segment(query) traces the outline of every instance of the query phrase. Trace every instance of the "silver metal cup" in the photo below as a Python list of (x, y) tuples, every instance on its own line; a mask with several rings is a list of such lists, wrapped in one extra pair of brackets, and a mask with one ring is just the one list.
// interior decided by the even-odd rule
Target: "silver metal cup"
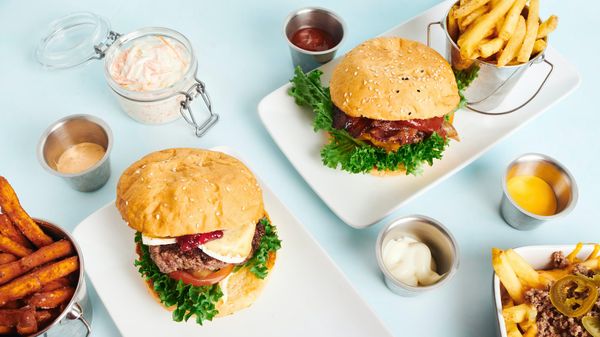
[[(39, 142), (37, 151), (38, 159), (42, 167), (52, 174), (63, 178), (73, 188), (78, 191), (87, 192), (96, 190), (103, 186), (108, 180), (110, 176), (110, 167), (109, 158), (113, 142), (112, 133), (109, 127), (105, 122), (98, 118), (90, 115), (71, 115), (60, 120), (51, 125), (43, 134)], [(67, 174), (58, 172), (56, 168), (56, 164), (61, 154), (70, 147), (83, 142), (88, 142), (97, 144), (103, 147), (106, 151), (104, 156), (100, 161), (90, 168), (82, 172), (73, 174)]]
[(63, 311), (47, 326), (30, 337), (36, 336), (53, 337), (71, 336), (76, 337), (88, 337), (91, 333), (91, 326), (93, 314), (93, 309), (89, 300), (86, 285), (83, 255), (79, 247), (72, 236), (68, 232), (53, 224), (42, 220), (34, 219), (46, 233), (55, 239), (65, 239), (71, 242), (76, 251), (79, 262), (79, 270), (77, 276), (77, 283), (73, 297), (68, 303)]
[[(446, 58), (450, 63), (455, 71), (477, 71), (477, 76), (463, 93), (467, 101), (467, 108), (480, 113), (494, 115), (500, 115), (513, 112), (523, 107), (536, 97), (548, 79), (553, 70), (553, 64), (546, 59), (543, 51), (526, 63), (514, 65), (499, 66), (495, 64), (478, 59), (462, 59), (459, 48), (448, 33), (447, 24), (449, 9), (442, 21), (430, 23), (428, 27), (427, 36), (427, 44), (430, 45), (430, 31), (432, 25), (440, 25), (444, 31), (446, 44)], [(515, 107), (505, 111), (494, 111), (505, 99), (529, 67), (543, 62), (549, 65), (549, 69), (544, 79), (535, 92), (524, 102)]]
[[(452, 234), (439, 222), (434, 219), (421, 215), (412, 215), (400, 218), (393, 221), (382, 229), (378, 236), (376, 243), (376, 256), (379, 267), (383, 274), (385, 283), (388, 288), (397, 295), (406, 296), (415, 296), (440, 287), (447, 283), (455, 274), (459, 265), (459, 252), (457, 243)], [(383, 258), (383, 247), (391, 240), (401, 236), (408, 236), (422, 242), (428, 246), (437, 265), (437, 272), (444, 275), (439, 281), (431, 285), (414, 287), (395, 279), (384, 263)]]
[[(285, 21), (283, 28), (289, 47), (294, 67), (300, 66), (305, 73), (312, 70), (332, 60), (344, 39), (346, 27), (344, 21), (336, 14), (324, 8), (318, 7), (305, 7), (290, 13)], [(324, 51), (310, 51), (302, 49), (293, 44), (291, 40), (295, 32), (301, 29), (311, 27), (318, 28), (328, 33), (332, 36), (335, 46), (329, 49)]]
[[(531, 230), (536, 228), (546, 221), (555, 219), (563, 216), (567, 214), (575, 207), (578, 197), (578, 189), (574, 178), (570, 172), (561, 164), (556, 160), (548, 156), (541, 154), (532, 153), (522, 155), (509, 164), (502, 181), (503, 193), (500, 208), (501, 215), (505, 221), (511, 226), (519, 230)], [(510, 178), (522, 175), (532, 175), (540, 178), (550, 185), (554, 192), (557, 200), (557, 209), (554, 215), (548, 216), (543, 216), (531, 213), (520, 207), (511, 197), (507, 189), (507, 183)]]

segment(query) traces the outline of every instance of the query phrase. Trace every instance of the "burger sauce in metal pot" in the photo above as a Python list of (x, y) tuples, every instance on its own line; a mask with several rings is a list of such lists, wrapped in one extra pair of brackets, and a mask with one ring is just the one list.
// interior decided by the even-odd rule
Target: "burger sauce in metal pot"
[(329, 33), (321, 29), (312, 27), (308, 27), (306, 28), (302, 28), (296, 31), (293, 35), (291, 41), (293, 44), (302, 49), (310, 51), (324, 51), (333, 48), (335, 45), (333, 38)]

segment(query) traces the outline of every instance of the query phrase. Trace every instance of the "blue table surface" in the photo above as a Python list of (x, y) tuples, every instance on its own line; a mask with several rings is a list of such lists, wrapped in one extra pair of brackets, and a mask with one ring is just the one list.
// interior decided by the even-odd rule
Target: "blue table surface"
[[(88, 215), (114, 198), (116, 183), (121, 172), (132, 162), (151, 151), (172, 147), (211, 147), (225, 144), (240, 153), (314, 236), (343, 271), (352, 284), (396, 336), (495, 336), (495, 317), (492, 305), (490, 250), (493, 246), (505, 248), (526, 245), (600, 241), (598, 226), (598, 169), (600, 165), (599, 112), (594, 98), (598, 91), (594, 81), (599, 77), (597, 35), (592, 25), (600, 9), (600, 3), (589, 1), (542, 1), (542, 15), (556, 14), (560, 16), (560, 26), (550, 42), (578, 68), (582, 78), (582, 85), (570, 96), (464, 169), (396, 212), (393, 216), (420, 213), (436, 218), (448, 226), (459, 242), (461, 263), (458, 274), (446, 287), (416, 298), (396, 297), (384, 286), (375, 261), (374, 242), (382, 223), (364, 230), (352, 229), (335, 216), (307, 185), (273, 142), (258, 118), (256, 107), (261, 98), (287, 81), (292, 71), (288, 48), (282, 34), (282, 21), (291, 10), (308, 5), (324, 6), (338, 12), (348, 24), (347, 39), (341, 49), (344, 53), (362, 41), (389, 29), (435, 5), (438, 0), (354, 1), (259, 1), (255, 2), (215, 1), (80, 1), (57, 0), (50, 2), (0, 1), (0, 174), (7, 177), (14, 186), (24, 206), (32, 215), (48, 219), (71, 230)], [(115, 31), (126, 33), (145, 26), (166, 26), (182, 32), (190, 39), (198, 55), (199, 77), (205, 81), (221, 120), (204, 138), (196, 138), (183, 120), (160, 126), (148, 126), (136, 123), (121, 111), (104, 80), (102, 61), (63, 71), (45, 71), (34, 60), (34, 50), (49, 21), (75, 11), (91, 11), (109, 18)], [(580, 187), (579, 203), (570, 215), (530, 232), (519, 232), (507, 226), (497, 214), (501, 191), (500, 180), (505, 167), (514, 157), (526, 152), (540, 152), (555, 157), (571, 169)], [(39, 137), (48, 125), (61, 117), (80, 113), (94, 114), (105, 120), (112, 128), (115, 145), (111, 157), (113, 173), (107, 185), (95, 193), (79, 193), (43, 170), (36, 160), (36, 147)], [(93, 289), (91, 295), (95, 310), (93, 336), (118, 336), (119, 332)]]

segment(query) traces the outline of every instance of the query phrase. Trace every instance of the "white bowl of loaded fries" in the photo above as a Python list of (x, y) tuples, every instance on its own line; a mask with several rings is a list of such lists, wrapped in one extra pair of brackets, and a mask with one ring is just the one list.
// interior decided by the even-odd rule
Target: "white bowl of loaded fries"
[(530, 246), (506, 250), (492, 249), (492, 263), (494, 270), (493, 286), (498, 325), (499, 336), (505, 337), (532, 336), (542, 337), (555, 336), (600, 336), (600, 302), (598, 296), (600, 289), (600, 244), (580, 244), (574, 245), (550, 245)]

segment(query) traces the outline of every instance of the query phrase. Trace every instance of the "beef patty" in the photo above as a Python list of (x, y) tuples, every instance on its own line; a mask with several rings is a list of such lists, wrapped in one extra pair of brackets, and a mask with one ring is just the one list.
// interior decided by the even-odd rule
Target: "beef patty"
[(337, 129), (345, 129), (352, 137), (368, 141), (377, 146), (384, 148), (389, 151), (395, 151), (401, 146), (420, 142), (432, 135), (434, 132), (444, 138), (457, 138), (457, 133), (452, 124), (446, 121), (444, 117), (437, 117), (426, 119), (418, 119), (394, 121), (388, 121), (372, 119), (364, 117), (353, 117), (348, 115), (334, 105), (333, 110), (333, 127)]
[[(229, 264), (214, 258), (204, 253), (201, 249), (197, 248), (184, 252), (180, 251), (178, 244), (167, 245), (149, 246), (151, 257), (162, 273), (168, 273), (179, 270), (197, 270), (201, 269), (216, 270), (221, 269)], [(257, 223), (255, 232), (252, 241), (252, 250), (247, 259), (242, 264), (252, 257), (254, 253), (258, 248), (265, 231), (264, 225)]]

